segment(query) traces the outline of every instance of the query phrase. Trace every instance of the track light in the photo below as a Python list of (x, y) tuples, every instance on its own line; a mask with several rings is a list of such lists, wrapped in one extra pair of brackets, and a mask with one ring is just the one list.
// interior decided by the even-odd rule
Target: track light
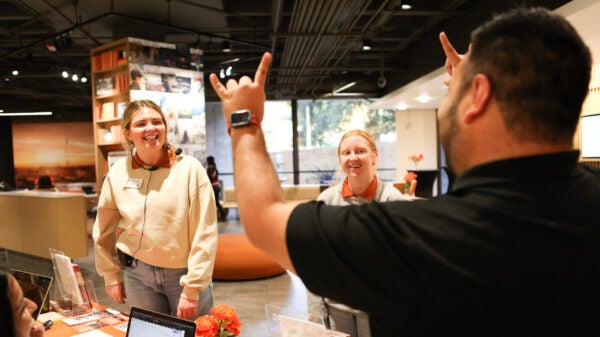
[(231, 46), (229, 41), (223, 41), (222, 46), (222, 51), (226, 53), (232, 52), (231, 51)]
[(412, 1), (408, 0), (403, 0), (401, 5), (401, 9), (404, 10), (411, 10), (412, 8)]
[(333, 93), (336, 94), (341, 92), (357, 84), (357, 82), (351, 82), (344, 85), (334, 90)]
[(371, 50), (371, 40), (369, 39), (363, 39), (362, 50), (368, 51), (366, 50)]

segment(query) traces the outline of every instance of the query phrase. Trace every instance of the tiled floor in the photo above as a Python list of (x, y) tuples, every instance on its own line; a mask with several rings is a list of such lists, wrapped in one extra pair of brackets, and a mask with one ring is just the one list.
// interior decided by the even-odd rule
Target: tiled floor
[[(266, 279), (237, 282), (214, 282), (213, 296), (215, 304), (225, 303), (235, 308), (242, 323), (241, 336), (246, 337), (277, 337), (276, 326), (267, 319), (266, 306), (276, 310), (285, 310), (294, 314), (302, 314), (307, 312), (307, 299), (306, 290), (301, 280), (289, 272), (282, 275)], [(50, 259), (44, 259), (0, 249), (0, 265), (36, 273), (48, 275), (53, 275)], [(111, 300), (105, 293), (103, 279), (96, 274), (94, 267), (94, 255), (91, 238), (89, 243), (90, 253), (88, 257), (73, 260), (79, 265), (86, 280), (93, 280), (98, 302), (127, 313), (130, 309), (125, 305), (118, 304)], [(229, 221), (219, 222), (219, 233), (244, 231), (234, 213), (229, 215)]]

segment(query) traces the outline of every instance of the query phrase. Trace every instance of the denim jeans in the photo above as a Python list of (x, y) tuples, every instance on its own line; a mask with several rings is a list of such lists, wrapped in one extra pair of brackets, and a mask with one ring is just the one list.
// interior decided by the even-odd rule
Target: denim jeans
[[(177, 308), (183, 288), (180, 284), (180, 278), (187, 273), (187, 268), (177, 268), (179, 269), (157, 267), (145, 263), (139, 260), (135, 259), (131, 267), (126, 268), (123, 272), (125, 290), (127, 297), (127, 304), (131, 307), (138, 307), (175, 316), (177, 313)], [(212, 281), (208, 288), (200, 292), (198, 300), (198, 316), (210, 314), (210, 310), (213, 306), (212, 287)]]

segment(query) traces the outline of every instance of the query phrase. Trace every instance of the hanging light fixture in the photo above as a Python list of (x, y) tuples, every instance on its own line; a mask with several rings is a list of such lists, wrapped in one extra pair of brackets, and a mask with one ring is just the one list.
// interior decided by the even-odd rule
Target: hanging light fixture
[(222, 51), (226, 53), (232, 52), (231, 51), (231, 46), (229, 41), (223, 41), (222, 47)]
[(367, 51), (367, 50), (371, 50), (371, 40), (369, 39), (363, 39), (362, 50)]

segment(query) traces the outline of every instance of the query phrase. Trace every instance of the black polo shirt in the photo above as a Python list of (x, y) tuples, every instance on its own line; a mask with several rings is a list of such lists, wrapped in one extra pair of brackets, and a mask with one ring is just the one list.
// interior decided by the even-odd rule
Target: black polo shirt
[(578, 152), (569, 152), (505, 160), (481, 165), (466, 172), (455, 181), (453, 192), (432, 199), (407, 202), (371, 203), (359, 206), (328, 206), (318, 202), (299, 205), (292, 213), (287, 228), (287, 245), (294, 267), (308, 288), (316, 293), (370, 313), (372, 336), (499, 336), (572, 334), (590, 326), (596, 331), (597, 309), (588, 310), (588, 304), (597, 308), (600, 298), (600, 171), (577, 164)]

